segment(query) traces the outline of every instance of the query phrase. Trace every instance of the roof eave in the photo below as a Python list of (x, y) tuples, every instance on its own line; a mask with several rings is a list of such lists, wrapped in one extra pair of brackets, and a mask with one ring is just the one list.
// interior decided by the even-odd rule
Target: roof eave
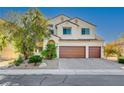
[(62, 15), (69, 18), (72, 18), (68, 16), (63, 14), (60, 14), (54, 17), (48, 18), (48, 20), (49, 20), (53, 19)]
[(79, 25), (68, 20), (64, 20), (66, 21), (61, 22), (55, 25), (57, 26), (64, 23), (65, 22), (69, 22), (77, 26), (79, 26)]
[(76, 18), (87, 23), (96, 27), (96, 25), (92, 23), (85, 20), (78, 17), (74, 17), (74, 18), (69, 19), (72, 20)]

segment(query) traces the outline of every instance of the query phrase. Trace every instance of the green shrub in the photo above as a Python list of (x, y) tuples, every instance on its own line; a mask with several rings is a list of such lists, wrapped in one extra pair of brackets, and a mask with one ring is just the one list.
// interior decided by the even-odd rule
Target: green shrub
[(124, 57), (119, 57), (118, 60), (119, 63), (123, 63), (124, 65)]
[(41, 53), (42, 58), (47, 58), (48, 52), (47, 50), (43, 50)]
[(29, 63), (36, 63), (33, 65), (37, 65), (37, 63), (41, 63), (42, 62), (42, 58), (38, 55), (34, 55), (29, 58)]
[(46, 49), (41, 52), (41, 56), (44, 58), (49, 59), (53, 59), (57, 57), (56, 48), (55, 44), (47, 44), (47, 45)]
[(18, 55), (20, 56), (15, 60), (14, 59), (14, 63), (17, 67), (18, 66), (22, 63), (23, 63), (24, 60), (23, 60), (22, 56)]

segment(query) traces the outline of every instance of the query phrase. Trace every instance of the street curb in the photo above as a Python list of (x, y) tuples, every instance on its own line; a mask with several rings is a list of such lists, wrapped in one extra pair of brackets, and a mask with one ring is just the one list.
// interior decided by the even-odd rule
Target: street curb
[(59, 70), (61, 69), (48, 69), (50, 70), (46, 69), (7, 69), (5, 70), (0, 70), (0, 75), (42, 75), (46, 74), (59, 75), (124, 75), (124, 70), (112, 69), (114, 70), (106, 69), (98, 69), (96, 70), (97, 69), (92, 70), (94, 69), (90, 70), (79, 70), (75, 69), (77, 70), (73, 69), (68, 70), (64, 69)]

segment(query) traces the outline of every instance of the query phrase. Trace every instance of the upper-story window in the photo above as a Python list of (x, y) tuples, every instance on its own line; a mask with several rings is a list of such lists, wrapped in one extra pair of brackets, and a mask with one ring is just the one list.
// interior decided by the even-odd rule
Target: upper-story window
[(69, 27), (65, 27), (67, 28), (63, 28), (63, 35), (70, 34), (71, 34), (71, 28)]
[(88, 28), (82, 28), (81, 33), (82, 35), (86, 35), (90, 34), (90, 29)]
[(54, 30), (50, 30), (52, 29), (49, 30), (51, 34), (54, 34)]

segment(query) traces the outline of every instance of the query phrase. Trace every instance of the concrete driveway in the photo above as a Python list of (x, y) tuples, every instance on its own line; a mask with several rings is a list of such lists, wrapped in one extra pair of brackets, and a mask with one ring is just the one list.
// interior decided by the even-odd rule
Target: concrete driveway
[(84, 59), (80, 58), (79, 60), (79, 58), (67, 59), (61, 58), (63, 59), (59, 59), (59, 64), (58, 65), (59, 69), (90, 69), (88, 70), (93, 69), (123, 69), (124, 65), (120, 64), (118, 62), (102, 59), (98, 59), (92, 58), (94, 59), (90, 58), (92, 59)]

